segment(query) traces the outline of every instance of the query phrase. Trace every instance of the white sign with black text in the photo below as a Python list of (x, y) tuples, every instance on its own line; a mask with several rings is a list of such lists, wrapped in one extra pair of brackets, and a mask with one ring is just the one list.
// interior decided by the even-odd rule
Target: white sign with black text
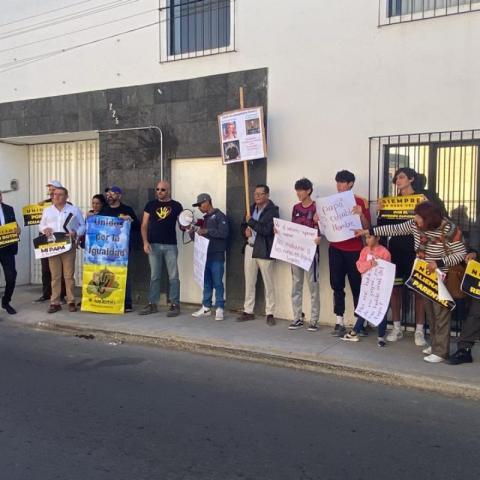
[(271, 257), (296, 265), (307, 271), (310, 270), (317, 247), (315, 240), (318, 234), (316, 229), (294, 223), (276, 218), (274, 218), (274, 227), (276, 231), (271, 252)]
[(387, 312), (394, 283), (396, 269), (395, 264), (380, 259), (376, 259), (377, 265), (373, 267), (362, 275), (361, 289), (358, 304), (355, 313), (359, 316), (375, 326), (377, 326), (381, 323)]
[(198, 285), (203, 289), (204, 285), (204, 276), (207, 257), (208, 248), (210, 240), (204, 237), (195, 233), (194, 249), (193, 266), (193, 270), (194, 278)]
[(355, 199), (354, 194), (350, 191), (346, 191), (322, 198), (316, 199), (317, 213), (319, 217), (319, 225), (321, 233), (331, 242), (337, 242), (347, 240), (354, 237), (354, 230), (362, 228), (360, 216), (352, 213), (353, 208), (357, 205)]

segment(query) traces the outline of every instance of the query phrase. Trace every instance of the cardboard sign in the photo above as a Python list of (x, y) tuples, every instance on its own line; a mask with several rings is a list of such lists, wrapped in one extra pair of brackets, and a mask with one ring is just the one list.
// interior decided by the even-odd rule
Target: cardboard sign
[(85, 241), (82, 292), (82, 301), (81, 310), (99, 313), (120, 314), (124, 313), (124, 308), (128, 267), (130, 230), (131, 222), (115, 217), (95, 215), (88, 218)]
[(316, 199), (317, 213), (319, 217), (319, 225), (321, 233), (325, 235), (330, 242), (338, 242), (354, 238), (354, 230), (362, 229), (360, 216), (352, 213), (353, 208), (357, 205), (355, 199), (353, 192), (347, 191), (327, 197)]
[(22, 213), (24, 221), (24, 226), (28, 226), (39, 225), (41, 220), (43, 211), (46, 207), (51, 204), (42, 205), (38, 204), (31, 204), (33, 205), (28, 205), (22, 208)]
[(467, 265), (461, 286), (462, 291), (463, 291), (474, 298), (480, 300), (480, 263), (474, 260), (470, 260)]
[(378, 219), (405, 220), (414, 218), (414, 211), (417, 205), (426, 199), (423, 194), (418, 194), (416, 195), (408, 195), (402, 196), (384, 197), (380, 199), (378, 207), (379, 208)]
[(417, 292), (428, 299), (433, 301), (450, 310), (454, 309), (456, 305), (455, 302), (449, 293), (440, 277), (441, 272), (437, 270), (431, 273), (427, 273), (427, 268), (428, 262), (416, 258), (410, 277), (405, 284), (411, 289)]
[(267, 154), (265, 135), (263, 109), (262, 107), (255, 107), (226, 112), (218, 116), (218, 125), (223, 163), (226, 164), (257, 159), (266, 158)]
[(0, 226), (0, 248), (2, 248), (15, 243), (19, 242), (19, 237), (17, 231), (18, 226), (16, 222), (13, 222)]
[(205, 269), (207, 257), (208, 248), (210, 240), (202, 236), (195, 233), (194, 247), (193, 270), (194, 278), (198, 285), (203, 289), (204, 287), (204, 279)]
[(276, 232), (270, 256), (277, 259), (296, 265), (305, 270), (309, 271), (313, 261), (317, 247), (315, 240), (318, 234), (316, 229), (294, 223), (276, 218), (274, 218), (274, 225)]
[(36, 237), (33, 241), (34, 247), (35, 259), (47, 258), (61, 254), (70, 251), (72, 247), (71, 238), (64, 232), (55, 232), (49, 237), (42, 235)]
[(376, 259), (377, 265), (366, 272), (362, 276), (361, 289), (357, 306), (355, 313), (375, 326), (379, 325), (386, 315), (389, 305), (395, 278), (396, 269), (395, 264), (380, 259)]

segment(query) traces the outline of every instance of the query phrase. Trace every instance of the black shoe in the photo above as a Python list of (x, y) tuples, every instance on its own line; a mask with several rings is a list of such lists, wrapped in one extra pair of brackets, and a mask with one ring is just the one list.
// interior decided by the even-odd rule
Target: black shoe
[(305, 323), (301, 320), (295, 320), (289, 325), (288, 329), (290, 330), (294, 330), (298, 329), (303, 328), (304, 324)]
[(276, 322), (274, 316), (272, 314), (268, 314), (270, 315), (267, 315), (266, 320), (267, 325), (272, 326), (274, 326)]
[(42, 296), (35, 300), (34, 299), (34, 303), (42, 303), (47, 301), (50, 300), (50, 297), (46, 297), (42, 295)]
[(168, 317), (175, 317), (179, 315), (180, 313), (180, 308), (178, 304), (171, 304), (169, 307), (169, 308), (166, 315)]
[(124, 313), (129, 313), (133, 312), (133, 308), (132, 305), (126, 305), (124, 308)]
[(8, 314), (12, 315), (17, 313), (15, 309), (8, 303), (2, 303), (2, 308), (7, 311)]
[(448, 362), (451, 365), (457, 365), (465, 363), (472, 363), (473, 361), (470, 348), (459, 348), (454, 354), (449, 357)]
[(241, 322), (246, 321), (253, 320), (255, 319), (255, 315), (253, 313), (249, 313), (243, 312), (237, 317), (236, 321)]
[(343, 337), (347, 332), (346, 327), (339, 324), (336, 324), (333, 331), (331, 333), (332, 336), (339, 337)]

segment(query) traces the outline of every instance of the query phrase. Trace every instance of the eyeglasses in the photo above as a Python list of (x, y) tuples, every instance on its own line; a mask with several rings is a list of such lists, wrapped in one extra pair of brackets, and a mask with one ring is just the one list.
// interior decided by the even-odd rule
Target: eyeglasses
[(167, 190), (168, 189), (162, 188), (156, 188), (156, 191), (166, 192)]

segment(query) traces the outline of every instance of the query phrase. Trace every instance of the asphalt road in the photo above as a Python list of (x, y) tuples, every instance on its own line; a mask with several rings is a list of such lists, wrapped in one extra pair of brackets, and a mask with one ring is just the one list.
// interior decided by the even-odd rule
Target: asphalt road
[(0, 322), (0, 480), (144, 480), (217, 480), (397, 479), (441, 479), (480, 478), (480, 409), (477, 403), (379, 385), (252, 363), (131, 345), (110, 345), (104, 342), (20, 329)]

